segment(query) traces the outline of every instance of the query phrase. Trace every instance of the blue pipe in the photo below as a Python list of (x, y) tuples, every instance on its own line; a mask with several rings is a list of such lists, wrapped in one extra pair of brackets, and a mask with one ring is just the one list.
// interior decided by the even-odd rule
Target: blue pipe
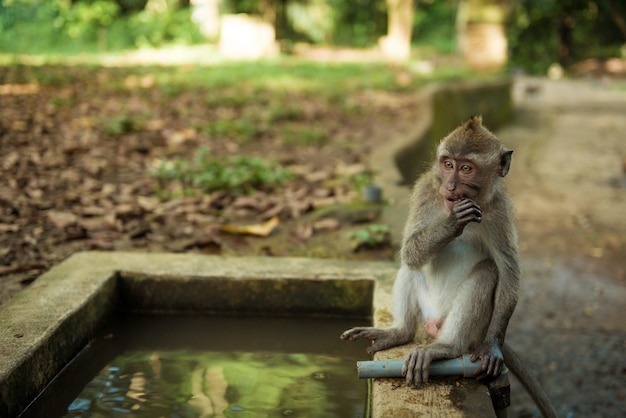
[[(479, 360), (473, 363), (470, 360), (471, 355), (467, 354), (457, 358), (432, 362), (429, 369), (429, 375), (434, 376), (453, 376), (474, 377), (474, 372), (480, 367), (481, 363)], [(402, 368), (405, 360), (398, 360), (362, 361), (357, 361), (357, 371), (359, 379), (376, 378), (393, 378), (404, 377), (402, 374)]]

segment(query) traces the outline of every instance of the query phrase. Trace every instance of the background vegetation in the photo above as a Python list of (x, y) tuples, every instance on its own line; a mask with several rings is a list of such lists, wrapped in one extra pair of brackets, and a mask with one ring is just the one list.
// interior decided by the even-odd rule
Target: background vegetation
[[(2, 52), (23, 54), (50, 53), (104, 52), (176, 44), (190, 45), (207, 42), (191, 18), (193, 7), (188, 0), (52, 0), (44, 2), (37, 0), (0, 0), (0, 43)], [(542, 73), (555, 61), (566, 67), (587, 58), (620, 57), (626, 41), (626, 2), (611, 0), (512, 0), (507, 3), (509, 12), (507, 27), (510, 55), (510, 67), (522, 68), (535, 73)], [(357, 47), (372, 47), (387, 30), (387, 0), (220, 0), (221, 13), (252, 13), (274, 22), (278, 38), (285, 45), (303, 41), (316, 44)], [(461, 0), (416, 0), (413, 22), (413, 45), (449, 54), (455, 51), (455, 20)]]

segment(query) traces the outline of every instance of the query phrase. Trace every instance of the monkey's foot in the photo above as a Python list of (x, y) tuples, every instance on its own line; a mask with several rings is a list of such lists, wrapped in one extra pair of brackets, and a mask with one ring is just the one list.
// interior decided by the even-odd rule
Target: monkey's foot
[(367, 350), (368, 354), (373, 354), (378, 351), (403, 344), (410, 342), (412, 340), (413, 336), (408, 333), (393, 328), (387, 329), (382, 329), (371, 327), (356, 327), (344, 332), (340, 337), (343, 340), (353, 341), (359, 339), (367, 339), (375, 342)]
[(364, 339), (375, 340), (379, 338), (386, 331), (372, 327), (356, 327), (351, 329), (350, 329), (341, 334), (340, 338), (343, 340), (347, 340), (351, 341), (359, 339)]

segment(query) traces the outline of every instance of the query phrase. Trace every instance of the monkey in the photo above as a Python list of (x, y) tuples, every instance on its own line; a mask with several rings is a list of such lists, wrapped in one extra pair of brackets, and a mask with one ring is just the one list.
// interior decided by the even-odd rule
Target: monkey
[(402, 372), (409, 386), (428, 382), (428, 367), (433, 360), (452, 358), (471, 352), (471, 362), (482, 361), (474, 376), (479, 380), (487, 381), (496, 377), (502, 372), (505, 363), (519, 378), (538, 404), (545, 417), (557, 416), (547, 396), (531, 374), (527, 372), (519, 357), (504, 341), (509, 321), (517, 304), (520, 272), (517, 237), (512, 201), (502, 182), (510, 169), (513, 151), (505, 148), (498, 138), (482, 124), (482, 116), (474, 116), (455, 129), (439, 143), (434, 161), (429, 170), (416, 181), (409, 201), (409, 214), (405, 225), (400, 253), (400, 265), (393, 287), (393, 322), (390, 328), (358, 327), (347, 330), (339, 337), (343, 340), (367, 339), (373, 341), (367, 350), (369, 354), (413, 341), (418, 327), (422, 325), (433, 342), (413, 348), (404, 362)]

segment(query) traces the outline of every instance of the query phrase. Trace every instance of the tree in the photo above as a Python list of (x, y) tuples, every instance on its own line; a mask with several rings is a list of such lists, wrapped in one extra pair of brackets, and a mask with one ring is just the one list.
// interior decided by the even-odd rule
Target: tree
[(507, 50), (506, 23), (507, 9), (506, 0), (465, 0), (460, 2), (457, 18), (457, 47), (470, 68), (481, 71), (495, 71), (500, 70), (507, 64)]
[(626, 23), (623, 18), (626, 14), (626, 2), (609, 0), (594, 1), (582, 0), (524, 0), (515, 2), (509, 32), (509, 40), (514, 64), (535, 73), (544, 73), (548, 66), (556, 62), (565, 68), (589, 58), (598, 58), (620, 57), (620, 49), (626, 41)]
[(383, 52), (390, 60), (399, 62), (408, 60), (410, 56), (411, 39), (414, 5), (412, 0), (386, 0), (388, 16), (388, 30), (387, 35), (381, 38), (379, 43)]

